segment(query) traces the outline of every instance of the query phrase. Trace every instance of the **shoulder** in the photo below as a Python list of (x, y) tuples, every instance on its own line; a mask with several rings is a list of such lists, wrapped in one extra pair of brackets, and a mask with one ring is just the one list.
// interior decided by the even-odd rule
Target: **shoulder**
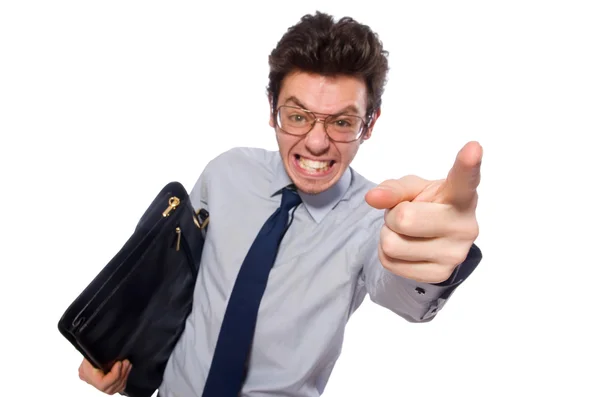
[(237, 170), (241, 167), (258, 167), (270, 165), (278, 154), (278, 152), (260, 148), (246, 147), (234, 147), (220, 154), (211, 160), (207, 165), (204, 171), (211, 174), (215, 173), (217, 174), (226, 173), (231, 170)]
[(233, 160), (238, 160), (242, 161), (246, 160), (257, 161), (269, 161), (277, 152), (267, 150), (262, 148), (248, 147), (234, 147), (222, 153), (216, 157), (211, 161), (215, 162)]
[(223, 152), (215, 157), (207, 163), (202, 173), (202, 179), (206, 181), (217, 179), (222, 181), (228, 179), (238, 179), (242, 178), (250, 173), (255, 174), (267, 174), (271, 171), (273, 163), (279, 153), (260, 148), (246, 147), (234, 147)]
[(267, 188), (273, 172), (279, 152), (260, 148), (242, 147), (237, 147), (226, 150), (208, 162), (194, 186), (192, 194), (200, 196), (204, 202), (211, 197), (228, 197), (232, 195), (239, 195), (243, 192), (249, 192)]
[(350, 169), (352, 177), (351, 188), (355, 190), (355, 193), (365, 193), (369, 190), (373, 188), (378, 185), (376, 183), (368, 179), (361, 174), (355, 169), (351, 167)]

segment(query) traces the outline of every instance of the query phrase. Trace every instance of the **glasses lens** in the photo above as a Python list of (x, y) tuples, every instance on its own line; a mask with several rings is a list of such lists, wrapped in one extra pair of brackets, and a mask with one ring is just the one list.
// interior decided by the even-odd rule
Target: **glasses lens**
[(315, 117), (309, 113), (298, 108), (292, 107), (282, 106), (279, 110), (277, 119), (278, 127), (290, 134), (299, 135), (306, 134), (311, 128), (314, 122)]
[(356, 140), (361, 134), (363, 127), (363, 122), (361, 118), (353, 115), (339, 115), (329, 118), (327, 121), (327, 131), (329, 135), (333, 140), (343, 142), (350, 142)]

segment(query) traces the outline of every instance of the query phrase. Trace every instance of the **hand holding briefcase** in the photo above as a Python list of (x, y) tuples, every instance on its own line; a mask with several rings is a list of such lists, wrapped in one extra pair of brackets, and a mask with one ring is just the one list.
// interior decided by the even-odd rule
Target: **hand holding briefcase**
[(59, 331), (89, 362), (107, 373), (115, 362), (127, 359), (132, 363), (132, 369), (128, 379), (125, 394), (132, 397), (150, 397), (161, 384), (164, 370), (172, 351), (181, 335), (192, 306), (193, 294), (202, 254), (209, 214), (203, 209), (195, 211), (183, 186), (177, 182), (171, 182), (162, 189), (142, 216), (134, 232), (119, 251), (65, 311), (58, 324)]

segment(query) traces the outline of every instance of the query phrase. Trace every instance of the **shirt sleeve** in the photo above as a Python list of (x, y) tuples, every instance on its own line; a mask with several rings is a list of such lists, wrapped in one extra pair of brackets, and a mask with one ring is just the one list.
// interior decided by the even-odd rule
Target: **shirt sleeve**
[(465, 260), (455, 270), (449, 279), (441, 283), (435, 284), (420, 282), (396, 275), (384, 268), (378, 257), (377, 249), (379, 234), (378, 230), (370, 236), (374, 241), (365, 245), (370, 251), (366, 256), (366, 260), (363, 268), (362, 281), (371, 300), (375, 303), (390, 310), (411, 322), (429, 322), (439, 313), (453, 293), (470, 275), (478, 265), (482, 258), (481, 250), (473, 243)]

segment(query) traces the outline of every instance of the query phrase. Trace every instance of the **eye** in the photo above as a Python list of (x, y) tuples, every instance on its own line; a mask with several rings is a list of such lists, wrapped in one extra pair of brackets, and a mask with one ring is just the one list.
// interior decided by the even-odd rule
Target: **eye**
[(349, 117), (342, 117), (338, 118), (333, 121), (333, 125), (337, 128), (344, 129), (349, 129), (354, 127), (357, 123), (357, 122), (354, 118), (347, 116)]
[(302, 122), (306, 120), (306, 118), (304, 115), (298, 114), (293, 114), (289, 116), (290, 121), (295, 122)]

